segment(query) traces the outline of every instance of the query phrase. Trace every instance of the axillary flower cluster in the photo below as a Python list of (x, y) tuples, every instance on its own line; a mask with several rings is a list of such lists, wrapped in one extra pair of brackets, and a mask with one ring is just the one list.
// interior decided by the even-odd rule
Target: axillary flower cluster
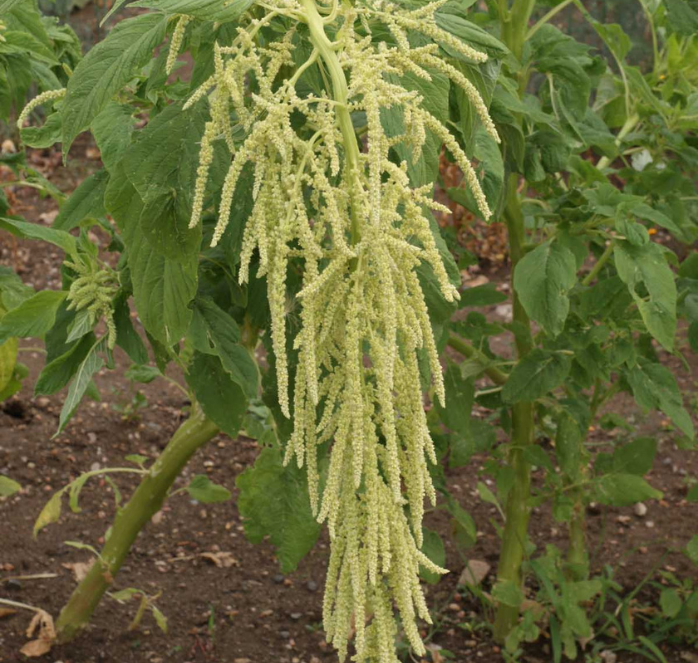
[[(441, 45), (472, 61), (483, 62), (487, 57), (437, 26), (434, 14), (445, 2), (437, 2), (412, 10), (378, 0), (356, 3), (316, 4), (315, 0), (265, 0), (263, 18), (249, 18), (231, 44), (215, 46), (215, 73), (190, 97), (189, 106), (208, 96), (211, 116), (203, 136), (191, 226), (200, 222), (215, 140), (225, 141), (234, 155), (225, 181), (213, 243), (220, 241), (228, 223), (237, 182), (245, 163), (255, 164), (254, 208), (245, 228), (239, 277), (246, 282), (253, 253), (259, 252), (258, 275), (267, 277), (280, 406), (295, 421), (285, 459), (307, 467), (311, 504), (320, 522), (327, 521), (332, 542), (324, 605), (324, 627), (343, 659), (353, 635), (356, 661), (395, 662), (396, 606), (407, 638), (417, 654), (425, 651), (415, 620), (431, 620), (418, 578), (419, 565), (445, 574), (421, 552), (424, 499), (436, 500), (428, 465), (437, 461), (425, 418), (419, 363), (420, 352), (428, 356), (436, 394), (444, 403), (444, 387), (435, 340), (416, 268), (428, 262), (447, 301), (458, 299), (458, 292), (449, 280), (425, 212), (443, 209), (432, 198), (432, 186), (413, 187), (408, 176), (408, 164), (391, 161), (391, 149), (402, 143), (418, 161), (430, 131), (457, 160), (485, 218), (491, 215), (471, 162), (445, 126), (425, 109), (423, 96), (399, 82), (407, 74), (429, 81), (434, 74), (446, 75), (466, 92), (487, 130), (499, 140), (486, 107), (473, 85), (439, 54)], [(300, 305), (301, 329), (292, 342), (299, 355), (291, 400), (287, 351), (287, 273), (290, 260), (303, 265), (303, 287), (295, 296)], [(320, 487), (317, 446), (331, 442), (329, 469), (323, 491)], [(387, 136), (380, 115), (399, 110), (404, 131), (398, 136)], [(324, 81), (322, 94), (299, 94), (299, 82), (311, 72)], [(233, 121), (244, 127), (246, 138), (238, 147), (233, 142)], [(366, 140), (357, 138), (356, 126), (363, 125)]]

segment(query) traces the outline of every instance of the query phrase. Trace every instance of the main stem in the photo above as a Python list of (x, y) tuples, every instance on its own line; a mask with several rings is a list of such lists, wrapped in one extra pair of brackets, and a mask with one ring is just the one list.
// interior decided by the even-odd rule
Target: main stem
[(119, 509), (104, 548), (86, 576), (79, 584), (61, 612), (56, 625), (57, 637), (60, 642), (67, 642), (73, 639), (89, 621), (95, 609), (120, 569), (131, 547), (142, 529), (161, 508), (172, 485), (194, 453), (220, 431), (199, 409), (178, 429), (164, 450), (143, 479), (126, 506)]
[[(521, 565), (524, 559), (530, 513), (529, 501), (531, 468), (524, 455), (525, 447), (533, 443), (534, 423), (533, 402), (521, 402), (514, 405), (512, 411), (512, 442), (509, 461), (514, 473), (514, 481), (507, 498), (505, 526), (497, 575), (498, 581), (513, 583), (519, 587), (522, 583)], [(516, 336), (517, 353), (519, 360), (527, 355), (533, 347), (529, 318), (519, 299), (513, 286), (513, 276), (517, 265), (523, 256), (525, 235), (524, 220), (518, 195), (518, 176), (512, 173), (509, 177), (505, 217), (508, 229), (512, 267), (513, 316), (514, 322), (520, 329)], [(494, 630), (496, 640), (503, 642), (518, 621), (519, 608), (500, 603), (497, 609)]]
[[(328, 91), (336, 103), (335, 110), (338, 125), (342, 134), (345, 154), (346, 171), (349, 184), (352, 190), (357, 186), (358, 180), (360, 151), (348, 105), (348, 85), (346, 76), (334, 46), (325, 32), (323, 19), (317, 8), (315, 0), (300, 0), (309, 29), (311, 42), (318, 52), (323, 63), (326, 67), (330, 76), (332, 90)], [(352, 207), (351, 244), (357, 244), (361, 238), (361, 220)]]

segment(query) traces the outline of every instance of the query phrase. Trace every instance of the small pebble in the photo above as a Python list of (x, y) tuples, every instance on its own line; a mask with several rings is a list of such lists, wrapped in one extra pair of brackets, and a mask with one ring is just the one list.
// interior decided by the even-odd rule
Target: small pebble
[(647, 514), (648, 510), (647, 506), (643, 503), (641, 502), (634, 505), (634, 511), (635, 515), (639, 517), (643, 517)]
[(293, 620), (296, 621), (302, 618), (302, 613), (290, 613), (289, 617)]
[(21, 584), (18, 580), (14, 579), (10, 579), (5, 582), (5, 587), (7, 590), (18, 591), (22, 589), (22, 585)]
[(307, 582), (307, 589), (312, 592), (317, 591), (318, 587), (317, 583), (311, 580)]
[(283, 583), (285, 578), (284, 577), (282, 574), (277, 574), (273, 576), (273, 580), (276, 584), (280, 584)]

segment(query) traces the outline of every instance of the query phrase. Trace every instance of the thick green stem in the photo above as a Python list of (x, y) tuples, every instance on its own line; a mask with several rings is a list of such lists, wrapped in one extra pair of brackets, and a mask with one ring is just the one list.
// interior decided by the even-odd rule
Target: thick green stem
[(89, 621), (95, 609), (121, 567), (131, 547), (142, 529), (160, 509), (172, 485), (196, 450), (215, 436), (220, 430), (198, 410), (178, 429), (163, 452), (143, 479), (126, 506), (118, 510), (106, 544), (85, 578), (80, 582), (60, 614), (56, 626), (58, 640), (63, 643), (72, 640)]
[[(617, 146), (620, 146), (623, 140), (629, 133), (635, 129), (640, 120), (639, 115), (635, 113), (629, 116), (618, 134), (615, 142)], [(603, 170), (610, 165), (611, 159), (607, 157), (602, 157), (599, 161), (596, 166), (599, 170)]]
[(490, 378), (494, 384), (501, 386), (505, 384), (508, 376), (502, 371), (494, 366), (489, 365), (491, 361), (490, 358), (467, 342), (454, 334), (451, 334), (448, 341), (448, 345), (466, 358), (473, 359), (482, 364), (484, 373)]
[(594, 281), (613, 254), (615, 247), (615, 242), (611, 241), (600, 258), (586, 277), (583, 279), (582, 283), (584, 286), (588, 286)]
[[(333, 100), (337, 103), (335, 107), (336, 118), (342, 135), (349, 183), (353, 188), (358, 177), (360, 152), (348, 105), (348, 86), (347, 79), (336, 52), (334, 46), (325, 33), (323, 19), (317, 8), (315, 0), (300, 0), (310, 32), (310, 40), (320, 56), (329, 73), (332, 87), (331, 93)], [(352, 218), (351, 238), (352, 244), (359, 243), (361, 236), (360, 217), (353, 213)]]
[[(506, 519), (497, 576), (499, 582), (510, 582), (518, 586), (522, 584), (521, 568), (524, 558), (530, 512), (529, 502), (530, 492), (530, 466), (524, 455), (525, 447), (533, 443), (534, 433), (534, 411), (532, 402), (521, 402), (514, 405), (512, 411), (512, 446), (509, 461), (514, 473), (514, 482), (508, 495), (506, 507)], [(518, 176), (511, 174), (509, 180), (505, 215), (508, 229), (512, 266), (513, 318), (519, 329), (516, 338), (517, 354), (520, 359), (528, 354), (533, 346), (529, 318), (513, 287), (513, 276), (516, 266), (524, 254), (525, 227), (517, 190)], [(519, 620), (519, 608), (502, 604), (498, 605), (494, 628), (494, 638), (502, 643)]]

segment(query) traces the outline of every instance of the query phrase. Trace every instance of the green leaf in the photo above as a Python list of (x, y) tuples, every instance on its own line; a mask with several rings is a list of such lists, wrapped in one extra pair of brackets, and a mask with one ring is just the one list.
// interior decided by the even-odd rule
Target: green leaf
[(53, 229), (68, 231), (79, 226), (84, 219), (97, 219), (103, 217), (106, 213), (104, 205), (104, 196), (109, 178), (109, 175), (106, 170), (100, 170), (84, 180), (70, 196), (63, 205), (53, 224)]
[[(676, 323), (677, 291), (673, 272), (665, 260), (663, 250), (653, 242), (642, 246), (635, 246), (628, 242), (622, 241), (617, 243), (614, 253), (616, 266), (619, 276), (627, 286), (637, 305), (647, 329), (657, 341), (669, 351), (673, 351), (676, 331)], [(647, 290), (648, 296), (645, 296), (643, 290)]]
[(459, 308), (474, 307), (481, 307), (493, 305), (501, 303), (508, 300), (507, 295), (498, 291), (495, 283), (488, 283), (484, 285), (471, 288), (467, 288), (460, 293), (461, 297), (459, 303)]
[(68, 384), (92, 349), (96, 340), (94, 335), (87, 335), (74, 345), (66, 352), (53, 360), (44, 367), (37, 380), (35, 387), (35, 394), (51, 395), (58, 392)]
[[(422, 552), (434, 563), (438, 566), (444, 567), (446, 558), (444, 544), (439, 534), (424, 527), (422, 528), (423, 538)], [(443, 575), (432, 571), (420, 565), (419, 573), (421, 578), (429, 584), (437, 584)]]
[(239, 343), (240, 339), (240, 334), (237, 324), (233, 318), (224, 311), (210, 298), (198, 298), (195, 302), (195, 316), (200, 316), (207, 334), (223, 366), (233, 380), (241, 387), (249, 400), (258, 397), (259, 381), (259, 371), (257, 365), (248, 349)]
[(59, 111), (49, 114), (42, 126), (31, 126), (23, 127), (20, 131), (20, 135), (22, 143), (27, 146), (39, 149), (44, 149), (52, 146), (61, 140), (62, 134), (62, 120)]
[(642, 476), (648, 473), (652, 467), (656, 453), (657, 447), (656, 439), (648, 438), (639, 438), (614, 450), (612, 458), (612, 468), (614, 472), (638, 475)]
[(191, 481), (186, 489), (188, 494), (194, 499), (201, 503), (206, 504), (224, 502), (230, 500), (232, 496), (231, 492), (223, 486), (214, 483), (205, 475), (196, 475)]
[(162, 377), (162, 374), (158, 367), (147, 365), (132, 365), (125, 373), (125, 377), (130, 380), (144, 384), (148, 384), (160, 377)]
[(281, 451), (275, 447), (262, 450), (253, 467), (247, 469), (237, 477), (236, 482), (239, 492), (237, 506), (242, 518), (247, 538), (254, 543), (260, 543), (267, 535), (276, 549), (282, 572), (291, 572), (312, 548), (318, 537), (321, 529), (312, 514), (309, 502), (305, 472), (292, 463), (283, 467)]
[(53, 495), (43, 508), (35, 522), (33, 529), (33, 536), (36, 537), (39, 531), (50, 524), (57, 522), (60, 517), (62, 509), (62, 501), (63, 491), (61, 490)]
[(13, 219), (4, 218), (0, 218), (0, 228), (8, 231), (15, 235), (25, 239), (33, 239), (48, 242), (64, 250), (68, 255), (73, 256), (77, 254), (77, 244), (76, 240), (73, 236), (66, 232), (29, 223)]
[(21, 485), (17, 482), (4, 475), (0, 475), (0, 497), (7, 497), (12, 495), (18, 492), (22, 489)]
[(436, 401), (436, 409), (443, 424), (452, 431), (466, 436), (470, 430), (471, 414), (474, 398), (474, 381), (470, 379), (464, 379), (461, 373), (460, 366), (453, 362), (449, 362), (444, 375), (444, 381), (446, 392), (446, 406), (442, 406), (440, 402)]
[(207, 111), (205, 103), (200, 103), (183, 112), (182, 103), (175, 103), (168, 106), (151, 121), (146, 128), (139, 132), (137, 142), (130, 148), (126, 162), (126, 174), (144, 202), (148, 203), (162, 196), (168, 195), (186, 197), (192, 193), (199, 159), (199, 143), (203, 134)]
[(517, 265), (514, 274), (514, 286), (523, 306), (530, 317), (541, 325), (550, 336), (555, 337), (561, 333), (568, 315), (570, 305), (568, 293), (576, 281), (576, 261), (573, 253), (559, 242), (551, 241), (543, 244), (524, 256)]
[(517, 364), (503, 388), (502, 397), (506, 402), (513, 403), (524, 401), (534, 401), (542, 397), (563, 383), (569, 373), (571, 366), (571, 358), (564, 354), (544, 350), (536, 348), (527, 355)]
[(143, 204), (134, 187), (127, 179), (123, 171), (116, 170), (112, 175), (105, 197), (106, 207), (116, 220), (123, 233), (123, 238), (126, 245), (136, 308), (147, 332), (168, 348), (184, 337), (189, 327), (192, 313), (189, 305), (195, 296), (197, 285), (198, 255), (192, 254), (182, 261), (171, 259), (154, 250), (141, 231), (139, 220), (141, 216)]
[(136, 331), (133, 325), (130, 314), (130, 308), (128, 304), (128, 297), (122, 295), (116, 299), (114, 306), (114, 321), (117, 333), (117, 345), (125, 351), (131, 360), (138, 364), (146, 364), (149, 359), (147, 350), (140, 336)]
[(104, 40), (95, 45), (79, 63), (69, 81), (66, 95), (61, 111), (63, 119), (63, 152), (66, 156), (75, 137), (90, 126), (95, 117), (105, 108), (114, 95), (128, 83), (137, 71), (147, 63), (156, 47), (164, 39), (166, 20), (162, 15), (148, 13), (122, 21), (115, 26)]
[(695, 535), (689, 542), (686, 547), (686, 552), (689, 558), (694, 564), (698, 565), (698, 535)]
[(621, 474), (613, 473), (601, 477), (596, 484), (596, 500), (602, 504), (614, 506), (628, 506), (649, 499), (661, 499), (663, 494), (651, 486), (641, 477), (634, 474)]
[(27, 337), (41, 337), (54, 326), (58, 309), (67, 296), (67, 292), (46, 290), (37, 293), (12, 310), (5, 314), (0, 322), (0, 343), (12, 337), (22, 338)]
[(184, 14), (206, 21), (225, 22), (234, 20), (252, 6), (254, 0), (139, 0), (129, 6), (158, 10), (169, 15)]
[(690, 416), (683, 406), (682, 396), (674, 376), (670, 370), (659, 364), (644, 359), (640, 359), (637, 366), (633, 367), (626, 375), (636, 401), (644, 410), (657, 409), (665, 413), (685, 435), (692, 439), (695, 437), (694, 425)]
[(681, 609), (683, 602), (675, 588), (663, 589), (660, 595), (660, 605), (663, 615), (671, 619), (677, 616)]
[[(471, 22), (460, 16), (448, 12), (447, 7), (435, 14), (436, 23), (438, 27), (452, 34), (477, 50), (481, 50), (495, 57), (501, 57), (510, 53), (504, 44), (488, 32)], [(455, 56), (455, 52), (450, 49), (446, 48), (446, 50)]]
[(671, 29), (680, 35), (690, 37), (694, 35), (698, 32), (698, 7), (690, 4), (684, 0), (665, 0), (667, 11), (667, 18)]
[(0, 15), (10, 11), (14, 7), (22, 2), (24, 2), (27, 0), (0, 0)]
[(100, 152), (101, 160), (109, 171), (113, 171), (129, 149), (134, 128), (133, 107), (111, 101), (92, 121), (91, 129)]
[(201, 353), (196, 351), (187, 372), (186, 378), (205, 414), (222, 430), (233, 438), (237, 435), (247, 408), (247, 400), (241, 388), (224, 369), (218, 357)]
[(168, 633), (168, 620), (166, 616), (155, 606), (151, 604), (150, 608), (156, 623), (162, 632), (166, 634)]
[(88, 390), (95, 374), (101, 369), (104, 364), (102, 359), (97, 352), (97, 348), (93, 347), (91, 351), (80, 365), (70, 386), (60, 414), (58, 429), (54, 437), (61, 433), (75, 413), (82, 399)]

